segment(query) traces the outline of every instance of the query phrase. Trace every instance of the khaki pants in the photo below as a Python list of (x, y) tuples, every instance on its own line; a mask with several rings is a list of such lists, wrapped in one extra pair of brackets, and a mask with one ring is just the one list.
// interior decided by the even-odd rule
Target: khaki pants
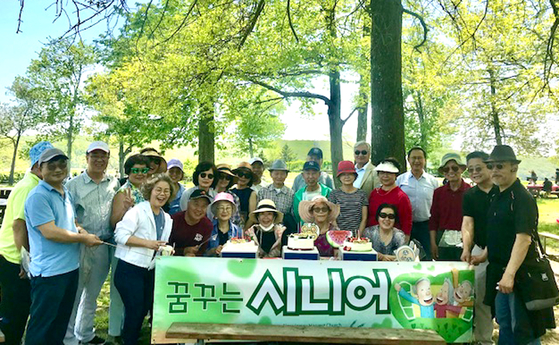
[[(488, 261), (487, 261), (475, 266), (475, 292), (474, 331), (474, 340), (483, 344), (493, 344), (492, 338), (493, 328), (493, 323), (491, 313), (491, 308), (483, 303), (483, 300), (485, 296), (486, 284), (486, 272)], [(475, 245), (472, 251), (472, 255), (479, 255), (484, 251), (479, 246)]]

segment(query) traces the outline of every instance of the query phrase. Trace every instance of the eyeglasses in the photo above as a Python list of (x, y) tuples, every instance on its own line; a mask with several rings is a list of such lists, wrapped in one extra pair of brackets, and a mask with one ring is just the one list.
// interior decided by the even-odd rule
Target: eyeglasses
[(475, 172), (479, 173), (480, 172), (484, 169), (483, 168), (479, 166), (478, 166), (474, 168), (468, 168), (468, 170), (467, 170), (469, 174), (471, 174)]
[(322, 207), (313, 207), (312, 210), (313, 212), (320, 213), (326, 213), (330, 211), (330, 209), (326, 206)]
[(504, 164), (499, 163), (495, 164), (489, 163), (487, 165), (486, 163), (486, 167), (490, 170), (494, 170), (492, 169), (495, 168), (498, 170), (502, 170), (504, 168)]
[(131, 168), (130, 172), (133, 174), (140, 174), (138, 173), (144, 174), (148, 173), (150, 169), (146, 167), (147, 168)]
[(47, 168), (52, 171), (55, 171), (57, 167), (63, 170), (67, 169), (67, 160), (63, 159), (65, 160), (61, 160), (50, 162), (47, 163)]
[(379, 213), (379, 218), (387, 218), (391, 220), (394, 220), (396, 218), (395, 214), (391, 213), (388, 213), (383, 212)]
[(217, 211), (231, 212), (232, 211), (232, 207), (228, 206), (219, 206), (221, 207), (217, 207)]
[(104, 160), (109, 158), (109, 155), (107, 154), (89, 154), (89, 156), (91, 159), (98, 160)]
[(238, 172), (237, 175), (240, 178), (245, 178), (249, 179), (251, 178), (251, 174), (248, 173)]
[(170, 195), (171, 192), (170, 189), (167, 189), (157, 188), (153, 190), (156, 194), (161, 194)]
[(214, 175), (210, 173), (208, 174), (204, 172), (202, 172), (201, 174), (200, 172), (200, 177), (203, 178), (213, 179), (214, 177)]
[(458, 172), (460, 168), (460, 167), (455, 165), (451, 167), (446, 167), (442, 168), (442, 170), (444, 173), (448, 173), (451, 169), (454, 172)]
[(368, 154), (368, 151), (366, 150), (360, 150), (362, 151), (357, 150), (353, 152), (356, 156), (360, 155), (360, 154), (364, 156)]
[(225, 179), (229, 181), (233, 180), (232, 179), (232, 175), (231, 177), (230, 175), (221, 173), (220, 175), (219, 173), (219, 179), (222, 180), (220, 179)]

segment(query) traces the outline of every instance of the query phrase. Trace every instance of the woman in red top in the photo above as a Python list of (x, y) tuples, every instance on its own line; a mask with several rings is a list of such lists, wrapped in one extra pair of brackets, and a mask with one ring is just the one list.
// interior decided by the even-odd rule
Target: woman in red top
[(412, 226), (412, 208), (409, 198), (396, 184), (396, 178), (400, 170), (400, 164), (393, 158), (386, 158), (374, 169), (377, 173), (381, 182), (381, 187), (374, 189), (371, 193), (369, 199), (368, 226), (378, 225), (378, 221), (375, 217), (378, 207), (382, 204), (386, 203), (396, 205), (399, 216), (399, 224), (394, 225), (403, 231), (406, 237), (406, 244), (409, 240)]

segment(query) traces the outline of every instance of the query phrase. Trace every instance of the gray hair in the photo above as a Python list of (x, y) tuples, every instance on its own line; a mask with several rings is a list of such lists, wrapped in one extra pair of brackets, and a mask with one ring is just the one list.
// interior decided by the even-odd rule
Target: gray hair
[(371, 145), (368, 142), (364, 141), (359, 141), (355, 143), (353, 147), (354, 150), (358, 148), (357, 147), (364, 145), (368, 146), (367, 147), (367, 149), (370, 153), (371, 149)]

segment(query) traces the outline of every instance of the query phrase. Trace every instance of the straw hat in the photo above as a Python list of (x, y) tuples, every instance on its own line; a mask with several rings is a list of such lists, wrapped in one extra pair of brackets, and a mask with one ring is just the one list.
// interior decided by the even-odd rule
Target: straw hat
[(274, 201), (270, 199), (262, 199), (258, 204), (256, 210), (250, 213), (248, 222), (247, 220), (247, 224), (251, 219), (254, 224), (258, 223), (257, 218), (257, 213), (268, 212), (273, 212), (277, 214), (275, 218), (274, 223), (278, 224), (282, 222), (284, 216), (282, 212), (278, 210), (276, 206)]
[(304, 222), (314, 222), (314, 216), (312, 212), (312, 208), (319, 203), (323, 203), (327, 205), (330, 210), (328, 218), (328, 222), (332, 222), (337, 219), (340, 212), (340, 206), (329, 201), (323, 196), (316, 196), (310, 201), (305, 200), (301, 201), (298, 207), (299, 214), (301, 218)]

